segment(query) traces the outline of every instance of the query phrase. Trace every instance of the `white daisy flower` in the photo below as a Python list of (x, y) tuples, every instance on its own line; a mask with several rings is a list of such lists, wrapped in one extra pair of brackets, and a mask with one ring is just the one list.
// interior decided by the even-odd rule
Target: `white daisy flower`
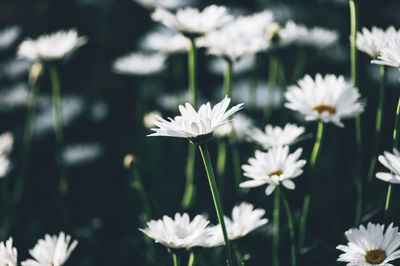
[(153, 9), (158, 7), (168, 9), (176, 9), (184, 6), (187, 5), (193, 1), (187, 0), (132, 0), (138, 3), (144, 7), (148, 9)]
[(384, 154), (379, 156), (378, 159), (380, 163), (390, 170), (390, 173), (384, 172), (380, 172), (376, 173), (376, 177), (381, 180), (391, 183), (398, 184), (400, 183), (400, 152), (396, 149), (394, 148), (392, 153), (385, 151)]
[(319, 27), (316, 27), (309, 29), (305, 26), (301, 24), (297, 24), (292, 21), (288, 21), (284, 28), (280, 29), (278, 32), (278, 40), (280, 45), (284, 46), (294, 44), (301, 46), (309, 46), (317, 48), (323, 48), (328, 46), (332, 44), (338, 40), (338, 34), (336, 31), (324, 29)]
[(174, 14), (166, 10), (158, 7), (152, 15), (152, 19), (156, 21), (160, 22), (169, 27), (179, 32), (187, 37), (191, 38), (195, 38), (199, 37), (216, 29), (220, 27), (226, 23), (232, 20), (232, 16), (228, 14), (226, 7), (222, 6), (211, 5), (207, 7), (201, 12), (197, 9), (189, 7), (183, 8), (185, 9), (180, 9)]
[(196, 215), (191, 222), (188, 213), (179, 214), (181, 213), (176, 213), (174, 219), (164, 215), (163, 218), (158, 220), (152, 220), (147, 223), (147, 228), (139, 230), (157, 242), (169, 248), (176, 249), (189, 249), (195, 247), (209, 247), (208, 239), (212, 236), (212, 231), (209, 226), (209, 221), (201, 215)]
[(101, 157), (104, 152), (103, 146), (98, 143), (81, 143), (77, 144), (67, 145), (63, 151), (63, 159), (66, 164), (71, 166), (80, 165), (88, 162), (93, 161)]
[(359, 229), (354, 229), (346, 231), (346, 236), (349, 241), (347, 245), (339, 245), (335, 248), (344, 252), (344, 253), (339, 256), (338, 261), (347, 262), (347, 266), (391, 266), (393, 265), (388, 263), (400, 257), (400, 250), (398, 250), (400, 243), (400, 235), (397, 227), (393, 227), (393, 222), (389, 226), (384, 233), (384, 225), (368, 223), (367, 228), (362, 225), (360, 225)]
[(6, 176), (9, 172), (11, 169), (11, 165), (12, 167), (10, 160), (4, 155), (0, 155), (0, 178), (2, 178)]
[(64, 264), (69, 257), (71, 253), (75, 248), (78, 243), (75, 239), (70, 245), (71, 237), (68, 235), (66, 235), (62, 232), (60, 232), (58, 237), (55, 235), (51, 236), (46, 234), (44, 239), (39, 239), (37, 243), (34, 248), (29, 251), (30, 255), (35, 259), (30, 259), (26, 260), (21, 263), (22, 266), (60, 266)]
[(139, 45), (145, 50), (153, 51), (158, 52), (165, 54), (174, 54), (187, 52), (189, 50), (190, 44), (189, 40), (181, 34), (174, 32), (164, 26), (163, 28), (157, 30), (153, 32), (148, 33), (143, 39)]
[(340, 119), (354, 117), (363, 112), (364, 108), (363, 105), (359, 101), (360, 95), (357, 89), (353, 88), (351, 82), (346, 82), (343, 76), (336, 77), (335, 75), (327, 74), (324, 78), (321, 74), (317, 74), (314, 81), (311, 76), (307, 75), (302, 79), (298, 81), (298, 86), (291, 86), (285, 94), (286, 99), (288, 102), (284, 106), (294, 111), (297, 111), (304, 115), (306, 120), (321, 120), (326, 123), (331, 122), (340, 127), (344, 126)]
[(385, 47), (382, 48), (378, 57), (378, 60), (372, 60), (371, 62), (375, 64), (392, 66), (393, 67), (400, 68), (400, 33), (399, 33), (392, 38)]
[(397, 32), (393, 26), (391, 26), (384, 30), (373, 26), (370, 32), (367, 28), (362, 28), (362, 32), (358, 32), (357, 35), (356, 45), (359, 50), (367, 54), (374, 59), (378, 58), (379, 55), (382, 48), (386, 47), (389, 42)]
[(305, 132), (305, 127), (300, 127), (294, 124), (286, 124), (284, 128), (277, 126), (273, 127), (272, 125), (265, 125), (265, 132), (257, 128), (253, 130), (250, 135), (253, 141), (260, 145), (265, 149), (268, 149), (272, 147), (283, 146), (287, 146), (292, 144), (296, 142), (300, 136)]
[(11, 46), (20, 35), (21, 34), (21, 30), (20, 26), (16, 25), (15, 25), (4, 28), (0, 32), (0, 50), (2, 50), (6, 49)]
[(28, 59), (32, 61), (48, 61), (57, 60), (62, 58), (69, 54), (81, 46), (87, 43), (87, 37), (80, 36), (79, 38), (78, 33), (75, 29), (72, 29), (68, 31), (60, 31), (47, 35), (43, 35), (39, 37), (35, 40), (29, 38), (22, 42), (19, 47), (17, 52), (18, 56), (24, 58)]
[(168, 121), (158, 116), (156, 121), (154, 121), (158, 128), (150, 129), (156, 133), (148, 135), (151, 136), (164, 136), (186, 138), (195, 143), (206, 141), (210, 138), (215, 129), (229, 122), (228, 118), (238, 111), (243, 108), (243, 104), (239, 104), (234, 106), (228, 110), (231, 99), (226, 96), (222, 101), (217, 104), (212, 108), (209, 102), (200, 106), (200, 107), (197, 113), (190, 103), (186, 103), (185, 106), (181, 105), (179, 106), (180, 116), (177, 116), (173, 119), (168, 117)]
[(21, 77), (22, 75), (26, 75), (29, 71), (32, 64), (30, 61), (22, 59), (10, 59), (12, 60), (2, 61), (4, 62), (0, 64), (0, 78), (5, 78), (9, 80), (12, 80)]
[(14, 142), (14, 138), (11, 132), (6, 132), (0, 135), (0, 155), (7, 155), (11, 152)]
[(307, 160), (299, 160), (302, 150), (301, 148), (297, 149), (294, 153), (290, 154), (288, 146), (272, 147), (267, 153), (256, 150), (255, 154), (255, 158), (249, 158), (249, 165), (243, 165), (242, 168), (244, 172), (244, 176), (251, 178), (251, 180), (240, 183), (240, 187), (257, 187), (268, 183), (266, 190), (266, 194), (269, 195), (275, 190), (276, 186), (282, 185), (288, 189), (294, 189), (295, 185), (291, 179), (298, 177), (303, 172), (302, 168), (305, 164)]
[(161, 54), (152, 54), (136, 53), (134, 52), (119, 58), (114, 61), (112, 68), (114, 72), (119, 74), (138, 75), (148, 75), (158, 73), (165, 69), (165, 63), (166, 57)]
[(14, 246), (13, 248), (13, 239), (10, 237), (5, 243), (3, 242), (0, 243), (0, 265), (11, 266), (17, 266), (17, 250)]
[(232, 119), (232, 123), (227, 123), (219, 127), (215, 130), (213, 135), (220, 138), (230, 136), (228, 135), (234, 134), (235, 140), (241, 142), (248, 140), (250, 132), (254, 129), (254, 122), (247, 116), (243, 114), (239, 113), (240, 114), (235, 114)]

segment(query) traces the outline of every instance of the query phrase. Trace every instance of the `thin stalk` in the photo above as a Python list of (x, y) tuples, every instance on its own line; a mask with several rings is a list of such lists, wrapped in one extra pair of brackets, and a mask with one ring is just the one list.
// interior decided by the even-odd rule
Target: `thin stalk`
[(143, 209), (145, 215), (145, 219), (143, 220), (147, 221), (151, 219), (152, 218), (150, 205), (149, 203), (149, 199), (143, 185), (142, 179), (140, 173), (137, 168), (133, 165), (132, 164), (131, 168), (133, 179), (131, 182), (131, 187), (137, 190)]
[(54, 127), (56, 139), (57, 147), (57, 151), (56, 153), (60, 171), (60, 175), (59, 188), (61, 195), (65, 196), (67, 193), (69, 184), (67, 179), (65, 166), (63, 162), (62, 154), (63, 150), (63, 137), (62, 106), (62, 100), (60, 88), (60, 82), (58, 73), (56, 67), (51, 63), (48, 68), (52, 87), (53, 100), (54, 114)]
[(233, 265), (232, 264), (231, 245), (227, 233), (224, 218), (223, 210), (215, 178), (208, 150), (206, 142), (202, 144), (199, 144), (199, 149), (202, 156), (207, 175), (215, 207), (219, 223), (220, 223), (224, 239), (225, 244), (226, 256), (226, 262), (227, 266)]
[(197, 102), (197, 93), (196, 89), (197, 75), (197, 60), (195, 39), (194, 38), (190, 38), (190, 47), (188, 57), (188, 72), (189, 78), (188, 76), (189, 86), (189, 91), (190, 95), (191, 103), (194, 108), (196, 108)]
[(292, 74), (291, 81), (293, 83), (295, 83), (303, 74), (304, 70), (306, 66), (307, 60), (306, 54), (303, 47), (299, 47), (298, 54), (296, 61), (296, 63)]
[(180, 266), (180, 259), (179, 257), (176, 253), (172, 253), (173, 263), (174, 266)]
[(371, 182), (375, 169), (376, 162), (377, 158), (377, 154), (380, 145), (381, 129), (383, 114), (384, 109), (383, 108), (385, 98), (386, 90), (386, 70), (385, 66), (381, 65), (380, 68), (381, 80), (381, 84), (379, 93), (379, 97), (377, 111), (376, 115), (375, 136), (375, 142), (374, 151), (373, 151), (371, 160), (370, 167), (368, 174), (368, 181)]
[(225, 59), (226, 65), (224, 77), (224, 91), (225, 95), (223, 96), (227, 95), (230, 99), (232, 97), (231, 92), (232, 82), (233, 66), (233, 62), (229, 59)]
[(279, 266), (279, 238), (280, 210), (280, 188), (278, 185), (275, 190), (274, 200), (273, 219), (273, 237), (272, 258), (272, 265), (275, 266)]
[(190, 266), (194, 266), (196, 262), (196, 257), (194, 252), (192, 251), (191, 251), (189, 256), (188, 263), (187, 265)]
[(387, 221), (389, 208), (390, 207), (390, 203), (392, 191), (392, 185), (393, 184), (389, 183), (387, 193), (385, 205), (384, 214), (384, 225)]
[(221, 196), (223, 199), (224, 183), (225, 171), (227, 150), (227, 146), (225, 141), (223, 140), (219, 140), (218, 142), (218, 146), (217, 165), (217, 175), (219, 183), (220, 193), (221, 191)]
[(231, 146), (232, 148), (232, 152), (233, 168), (234, 172), (235, 188), (239, 189), (239, 185), (241, 182), (242, 177), (241, 174), (241, 166), (239, 149), (238, 148), (237, 143), (233, 143)]
[(283, 192), (281, 192), (281, 196), (285, 209), (288, 221), (289, 232), (291, 240), (291, 266), (296, 266), (296, 255), (295, 238), (294, 227), (292, 215), (288, 201), (286, 197)]
[(245, 265), (244, 261), (242, 257), (242, 255), (238, 246), (236, 243), (232, 243), (232, 245), (234, 252), (236, 260), (236, 262), (238, 266), (242, 266)]
[(318, 124), (317, 134), (310, 160), (310, 173), (307, 182), (306, 192), (303, 203), (303, 207), (300, 219), (299, 226), (299, 249), (301, 250), (303, 246), (305, 241), (306, 231), (306, 226), (309, 209), (311, 198), (311, 194), (312, 180), (315, 168), (316, 161), (317, 161), (320, 149), (324, 129), (324, 125), (321, 120)]
[(188, 155), (186, 165), (186, 183), (184, 191), (184, 195), (182, 199), (182, 207), (185, 209), (189, 208), (193, 205), (195, 198), (196, 193), (195, 188), (194, 182), (195, 170), (196, 146), (189, 144), (188, 149)]

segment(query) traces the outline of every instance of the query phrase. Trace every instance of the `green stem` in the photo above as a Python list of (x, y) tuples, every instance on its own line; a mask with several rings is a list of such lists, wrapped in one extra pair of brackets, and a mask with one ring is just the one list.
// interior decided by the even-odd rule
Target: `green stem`
[(389, 183), (387, 193), (385, 206), (384, 213), (384, 225), (387, 221), (389, 208), (390, 206), (391, 195), (392, 189), (392, 185), (393, 184)]
[(143, 185), (142, 179), (140, 173), (137, 168), (133, 165), (131, 167), (133, 179), (131, 182), (132, 189), (133, 188), (138, 191), (139, 197), (142, 204), (143, 210), (145, 214), (145, 221), (147, 221), (151, 219), (152, 218), (150, 205), (149, 202), (148, 197)]
[(239, 149), (238, 148), (237, 143), (233, 143), (231, 146), (232, 148), (233, 166), (235, 183), (235, 187), (239, 192), (239, 185), (241, 182), (241, 166)]
[(393, 148), (396, 148), (397, 150), (399, 139), (399, 127), (400, 109), (400, 95), (398, 101), (398, 102), (396, 110), (395, 125), (394, 124), (393, 139)]
[(360, 177), (356, 177), (355, 183), (356, 187), (357, 200), (356, 204), (355, 215), (354, 226), (357, 227), (359, 226), (362, 214), (362, 195), (363, 197), (362, 191), (363, 183), (362, 185), (362, 180)]
[(318, 124), (317, 134), (310, 160), (310, 172), (306, 187), (306, 192), (303, 203), (303, 207), (300, 219), (299, 226), (299, 249), (302, 249), (305, 241), (306, 231), (306, 226), (309, 209), (311, 198), (311, 194), (312, 180), (315, 168), (316, 161), (317, 161), (320, 149), (324, 129), (324, 125), (321, 120)]
[(49, 69), (50, 78), (52, 87), (53, 100), (54, 114), (54, 119), (55, 123), (54, 125), (57, 147), (57, 157), (60, 171), (60, 175), (59, 190), (64, 197), (67, 193), (69, 184), (68, 185), (68, 180), (66, 174), (66, 170), (64, 165), (62, 156), (63, 150), (63, 137), (62, 106), (62, 100), (60, 88), (60, 82), (58, 73), (56, 67), (52, 64), (50, 64), (48, 69)]
[(190, 38), (190, 47), (188, 57), (188, 62), (189, 82), (189, 90), (192, 107), (193, 106), (196, 110), (197, 100), (196, 84), (197, 78), (197, 68), (196, 70), (197, 64), (196, 47), (195, 40), (194, 38)]
[(226, 256), (226, 263), (228, 266), (231, 265), (232, 260), (231, 251), (231, 246), (228, 237), (225, 224), (223, 210), (215, 178), (208, 150), (206, 142), (202, 144), (199, 144), (199, 149), (201, 153), (206, 171), (214, 203), (219, 223), (220, 223), (224, 239), (225, 244)]
[(220, 192), (221, 194), (221, 198), (223, 198), (224, 184), (225, 171), (226, 161), (227, 146), (225, 141), (221, 139), (221, 140), (218, 141), (218, 146), (217, 165), (217, 175), (219, 183)]
[(232, 243), (232, 245), (236, 259), (236, 262), (238, 266), (242, 266), (245, 265), (244, 261), (242, 257), (242, 255), (238, 246), (236, 243)]
[(273, 217), (273, 238), (272, 259), (272, 265), (275, 266), (279, 266), (279, 239), (280, 209), (280, 188), (278, 185), (275, 190), (274, 202)]
[(193, 205), (195, 198), (196, 193), (194, 183), (195, 169), (196, 147), (193, 145), (189, 144), (188, 151), (188, 155), (186, 165), (186, 183), (184, 193), (184, 195), (182, 199), (182, 204), (181, 204), (184, 209), (188, 209), (189, 208)]
[(233, 62), (229, 59), (225, 59), (226, 65), (224, 77), (224, 91), (225, 95), (223, 96), (227, 95), (230, 99), (232, 97), (231, 92), (232, 82), (233, 66)]
[(174, 266), (180, 266), (180, 259), (176, 253), (172, 253), (173, 263)]
[(196, 260), (195, 253), (192, 251), (191, 251), (189, 256), (188, 263), (187, 265), (190, 266), (194, 266), (196, 262)]
[(296, 266), (296, 252), (295, 241), (294, 226), (292, 217), (292, 213), (287, 199), (283, 192), (281, 192), (281, 196), (286, 212), (286, 213), (288, 220), (288, 224), (291, 241), (291, 266)]
[(295, 83), (303, 74), (304, 70), (306, 66), (307, 60), (306, 54), (303, 47), (299, 47), (298, 54), (296, 62), (292, 75), (291, 79), (292, 83)]

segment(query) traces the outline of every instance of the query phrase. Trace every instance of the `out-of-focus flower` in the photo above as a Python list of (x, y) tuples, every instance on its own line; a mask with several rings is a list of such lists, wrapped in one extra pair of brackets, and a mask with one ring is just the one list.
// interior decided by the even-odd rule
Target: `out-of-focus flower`
[(181, 105), (179, 106), (180, 116), (177, 116), (173, 119), (169, 117), (169, 121), (157, 116), (157, 120), (153, 122), (157, 125), (157, 128), (150, 129), (156, 132), (148, 136), (164, 136), (186, 138), (195, 143), (206, 141), (210, 138), (215, 129), (224, 124), (229, 122), (228, 118), (238, 111), (243, 108), (243, 104), (236, 105), (228, 109), (231, 99), (226, 96), (222, 101), (217, 104), (212, 108), (209, 102), (200, 106), (199, 110), (197, 112), (190, 103), (186, 103), (185, 106)]
[(248, 139), (254, 127), (254, 123), (253, 122), (250, 118), (243, 114), (239, 113), (240, 114), (235, 114), (232, 119), (232, 123), (227, 123), (218, 128), (214, 131), (214, 135), (217, 137), (225, 137), (232, 134), (233, 133), (236, 141), (242, 142)]
[(148, 33), (143, 39), (140, 44), (140, 47), (145, 50), (153, 51), (158, 52), (165, 54), (174, 54), (187, 52), (189, 50), (190, 44), (189, 40), (185, 37), (179, 33), (173, 32), (169, 29), (165, 27), (161, 27), (163, 28), (157, 30), (153, 32)]
[(107, 117), (109, 110), (106, 102), (101, 100), (94, 102), (90, 109), (90, 118), (94, 121), (98, 122), (103, 120)]
[(378, 60), (372, 60), (372, 63), (382, 65), (386, 65), (394, 67), (400, 69), (400, 34), (396, 34), (388, 43), (387, 46), (382, 48), (378, 57)]
[(132, 0), (138, 3), (144, 7), (148, 9), (160, 8), (171, 9), (176, 9), (182, 7), (186, 5), (186, 6), (193, 2), (190, 0)]
[(5, 28), (0, 31), (0, 50), (2, 50), (6, 49), (12, 45), (20, 35), (21, 33), (21, 27), (17, 25), (12, 25), (14, 26), (9, 26)]
[(382, 48), (386, 47), (391, 39), (398, 33), (392, 25), (385, 30), (376, 27), (372, 27), (371, 31), (365, 28), (362, 28), (362, 32), (358, 32), (357, 35), (356, 45), (359, 50), (367, 54), (374, 59), (377, 59), (379, 55)]
[(10, 170), (11, 168), (11, 163), (9, 157), (9, 155), (12, 149), (14, 141), (14, 138), (11, 132), (7, 132), (0, 135), (0, 178), (5, 177)]
[(135, 53), (135, 52), (119, 58), (114, 61), (112, 68), (114, 72), (119, 74), (138, 75), (149, 75), (161, 72), (165, 67), (165, 63), (166, 57), (161, 54), (153, 54)]
[(67, 145), (65, 148), (63, 152), (63, 158), (65, 163), (72, 166), (77, 165), (83, 164), (97, 159), (102, 156), (103, 152), (103, 147), (98, 143), (79, 143), (81, 144), (77, 144)]
[(21, 59), (14, 59), (6, 61), (0, 65), (0, 78), (3, 78), (11, 80), (19, 77), (23, 75), (28, 73), (30, 68), (32, 64), (30, 61)]
[(143, 118), (143, 123), (146, 128), (150, 129), (155, 127), (157, 125), (154, 123), (157, 119), (156, 116), (160, 117), (161, 115), (161, 113), (157, 111), (151, 111), (153, 112), (146, 113)]
[[(254, 55), (245, 55), (241, 57), (233, 64), (233, 72), (235, 75), (239, 75), (243, 73), (247, 72), (251, 70), (254, 64)], [(226, 66), (224, 61), (223, 61), (218, 58), (213, 58), (210, 62), (208, 69), (213, 73), (216, 74), (221, 75), (225, 72)]]
[(35, 40), (29, 38), (23, 41), (19, 46), (17, 54), (19, 57), (28, 59), (32, 61), (49, 61), (58, 60), (64, 57), (77, 49), (87, 43), (87, 38), (83, 36), (79, 37), (78, 32), (74, 29), (67, 31), (60, 31), (47, 35), (43, 35), (39, 37)]
[(201, 12), (197, 9), (189, 7), (183, 8), (185, 9), (180, 9), (174, 14), (166, 10), (158, 7), (152, 15), (152, 19), (156, 21), (160, 22), (169, 27), (179, 32), (187, 37), (193, 38), (197, 38), (218, 28), (225, 24), (234, 18), (230, 15), (229, 15), (226, 7), (222, 6), (211, 5), (207, 7)]
[(13, 239), (10, 237), (5, 243), (3, 242), (0, 243), (0, 265), (11, 266), (17, 266), (17, 250), (14, 246), (13, 248)]
[(336, 31), (329, 30), (318, 27), (316, 27), (309, 29), (305, 26), (301, 24), (297, 24), (292, 21), (288, 21), (284, 28), (280, 29), (278, 33), (279, 35), (279, 44), (283, 46), (289, 45), (293, 44), (301, 46), (309, 46), (317, 48), (324, 48), (334, 43), (338, 40), (338, 35)]
[(400, 153), (395, 147), (392, 154), (386, 151), (385, 151), (383, 155), (380, 155), (378, 158), (379, 162), (383, 165), (389, 170), (390, 170), (390, 173), (382, 172), (380, 172), (376, 173), (376, 177), (386, 182), (397, 184), (399, 184), (400, 182)]
[(324, 78), (321, 74), (317, 74), (314, 81), (311, 76), (307, 75), (302, 79), (298, 81), (298, 86), (291, 86), (285, 94), (286, 99), (288, 102), (284, 105), (291, 110), (300, 112), (304, 116), (306, 120), (320, 120), (326, 123), (331, 122), (340, 127), (344, 126), (341, 119), (354, 117), (363, 112), (364, 108), (363, 105), (359, 101), (360, 95), (357, 89), (353, 88), (352, 84), (345, 81), (343, 76), (336, 77), (335, 75), (327, 74)]
[(22, 266), (60, 266), (64, 264), (67, 260), (72, 252), (75, 248), (78, 243), (75, 239), (70, 245), (71, 238), (69, 235), (65, 235), (63, 232), (59, 232), (58, 238), (56, 235), (51, 236), (46, 234), (44, 239), (39, 239), (37, 243), (34, 248), (29, 251), (30, 255), (35, 259), (30, 259), (26, 260), (21, 263)]
[(344, 253), (339, 256), (338, 261), (346, 262), (348, 266), (391, 266), (390, 262), (400, 257), (400, 250), (398, 249), (400, 245), (400, 235), (397, 227), (393, 227), (393, 223), (390, 224), (384, 232), (384, 225), (378, 224), (368, 223), (367, 228), (362, 225), (360, 225), (359, 229), (352, 229), (345, 232), (346, 236), (349, 241), (347, 245), (339, 245), (335, 248), (344, 252)]
[(27, 105), (29, 100), (29, 96), (28, 85), (24, 83), (20, 83), (13, 86), (13, 87), (0, 92), (0, 111), (8, 111), (12, 110), (16, 108), (23, 107)]
[(175, 93), (166, 93), (161, 95), (156, 99), (159, 105), (163, 108), (170, 111), (174, 111), (178, 109), (179, 105), (184, 105), (185, 103), (190, 101), (190, 96), (188, 90), (184, 90), (186, 91)]
[(286, 124), (284, 128), (277, 126), (273, 127), (272, 125), (266, 125), (264, 132), (257, 128), (253, 130), (250, 135), (253, 141), (260, 145), (265, 149), (268, 149), (272, 147), (283, 146), (287, 146), (292, 144), (296, 142), (300, 136), (304, 133), (305, 129), (304, 127), (299, 127), (293, 124)]
[(283, 95), (282, 91), (278, 88), (272, 88), (264, 81), (257, 81), (257, 83), (254, 87), (251, 80), (247, 79), (243, 79), (238, 81), (233, 84), (232, 93), (232, 100), (235, 102), (242, 102), (249, 108), (263, 109), (268, 108), (280, 108), (283, 100)]
[(249, 165), (243, 165), (242, 168), (244, 172), (244, 176), (251, 178), (253, 180), (246, 181), (240, 184), (240, 187), (257, 187), (268, 183), (266, 190), (266, 195), (270, 195), (275, 190), (276, 186), (282, 185), (288, 189), (294, 189), (295, 185), (291, 179), (298, 177), (303, 172), (302, 167), (306, 164), (306, 160), (299, 160), (302, 150), (301, 148), (297, 149), (294, 153), (290, 154), (288, 146), (272, 147), (267, 153), (256, 150), (255, 154), (255, 158), (249, 158)]
[(147, 228), (143, 229), (138, 229), (149, 237), (153, 239), (157, 242), (169, 248), (176, 249), (189, 249), (195, 247), (207, 247), (211, 245), (207, 241), (212, 235), (212, 230), (208, 227), (209, 223), (207, 219), (200, 215), (195, 216), (191, 222), (188, 213), (179, 214), (181, 213), (176, 213), (174, 219), (164, 215), (163, 219), (147, 221)]

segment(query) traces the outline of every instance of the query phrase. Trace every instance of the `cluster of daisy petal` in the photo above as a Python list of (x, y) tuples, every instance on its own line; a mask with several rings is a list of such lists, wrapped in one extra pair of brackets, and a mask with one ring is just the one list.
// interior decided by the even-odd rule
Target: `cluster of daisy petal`
[[(71, 237), (61, 232), (57, 235), (53, 235), (51, 236), (46, 234), (44, 239), (39, 239), (36, 245), (29, 252), (32, 258), (21, 262), (21, 266), (35, 266), (42, 265), (61, 266), (65, 264), (69, 257), (71, 253), (79, 243), (75, 240), (71, 242)], [(17, 250), (13, 245), (13, 239), (10, 237), (5, 243), (3, 242), (0, 243), (0, 265), (17, 266), (18, 264), (18, 254)]]

